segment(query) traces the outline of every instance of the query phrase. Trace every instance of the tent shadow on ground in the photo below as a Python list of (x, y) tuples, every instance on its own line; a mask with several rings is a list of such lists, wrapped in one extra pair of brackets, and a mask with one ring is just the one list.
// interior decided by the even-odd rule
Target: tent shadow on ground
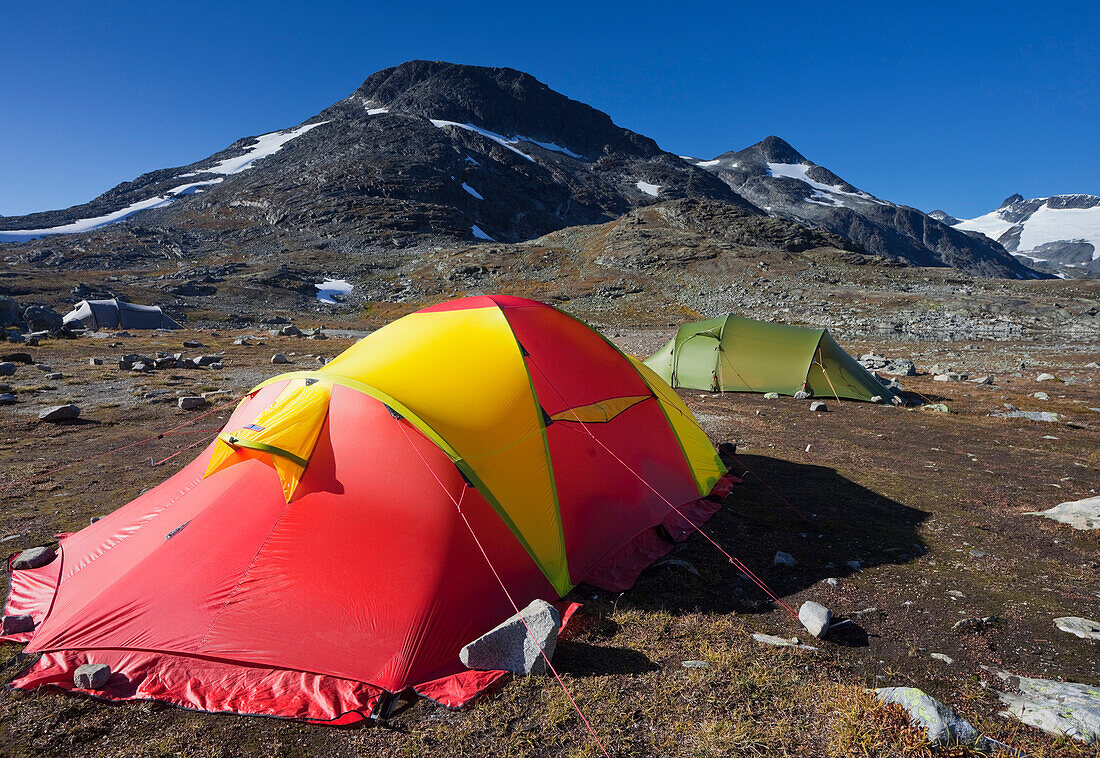
[[(904, 505), (849, 480), (831, 468), (739, 453), (731, 471), (739, 475), (749, 468), (809, 519), (804, 522), (758, 479), (747, 473), (703, 530), (767, 584), (781, 598), (798, 593), (830, 577), (841, 579), (872, 566), (907, 563), (924, 552), (917, 528), (931, 514)], [(694, 612), (757, 613), (773, 610), (776, 604), (702, 536), (695, 535), (675, 548), (669, 557), (690, 563), (699, 573), (698, 577), (682, 566), (658, 563), (645, 571), (633, 588), (616, 601), (618, 605), (678, 614)], [(796, 560), (795, 566), (773, 565), (777, 551), (788, 553)], [(859, 561), (860, 570), (848, 565), (848, 561)]]

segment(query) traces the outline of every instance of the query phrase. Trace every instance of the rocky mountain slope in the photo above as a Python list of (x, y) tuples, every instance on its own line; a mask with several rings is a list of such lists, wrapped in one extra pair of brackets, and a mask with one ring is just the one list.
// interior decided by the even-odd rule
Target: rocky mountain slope
[(351, 95), (294, 128), (239, 140), (222, 152), (186, 166), (155, 171), (123, 183), (82, 206), (0, 220), (0, 241), (19, 242), (46, 235), (89, 231), (124, 218), (156, 229), (169, 229), (177, 242), (190, 233), (239, 243), (289, 233), (307, 245), (340, 238), (350, 243), (404, 244), (408, 235), (505, 241), (529, 239), (565, 226), (603, 222), (659, 198), (698, 197), (716, 199), (750, 210), (749, 205), (715, 177), (661, 150), (653, 140), (616, 126), (606, 114), (561, 95), (527, 74), (511, 69), (414, 61), (373, 74)]
[(689, 160), (692, 164), (716, 174), (741, 196), (770, 213), (802, 222), (842, 236), (861, 246), (866, 252), (899, 258), (921, 266), (951, 266), (981, 275), (1021, 278), (1035, 277), (1035, 273), (1012, 257), (998, 244), (966, 235), (915, 209), (879, 199), (851, 185), (827, 169), (808, 160), (782, 139), (772, 136), (742, 151), (728, 152), (710, 160)]
[(955, 229), (979, 233), (1001, 244), (1007, 250), (1031, 265), (1036, 265), (1064, 276), (1100, 276), (1100, 197), (1086, 194), (1066, 195), (1026, 199), (1017, 193), (1006, 199), (998, 209), (973, 219), (961, 220), (948, 217)]

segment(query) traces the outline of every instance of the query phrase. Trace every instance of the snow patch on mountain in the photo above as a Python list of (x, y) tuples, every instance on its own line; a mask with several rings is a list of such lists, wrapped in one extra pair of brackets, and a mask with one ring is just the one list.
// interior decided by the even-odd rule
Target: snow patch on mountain
[(809, 185), (816, 191), (813, 198), (818, 198), (818, 204), (827, 204), (820, 202), (821, 193), (828, 193), (832, 195), (845, 195), (883, 204), (866, 192), (852, 192), (846, 191), (838, 185), (829, 185), (814, 180), (808, 176), (808, 171), (813, 168), (812, 164), (803, 163), (793, 164), (768, 162), (766, 167), (770, 175), (774, 177), (786, 177), (796, 179)]
[(496, 241), (485, 232), (479, 227), (476, 224), (470, 227), (472, 233), (476, 238), (488, 241)]
[(211, 167), (179, 175), (181, 178), (210, 173), (226, 175), (236, 174), (248, 169), (258, 160), (272, 155), (277, 152), (289, 141), (327, 122), (327, 121), (303, 125), (292, 129), (265, 134), (257, 137), (255, 142), (243, 155), (223, 160)]
[(639, 180), (636, 183), (636, 187), (642, 192), (655, 198), (659, 196), (661, 185), (654, 184)]
[(330, 304), (335, 304), (339, 301), (335, 297), (349, 294), (355, 287), (344, 279), (325, 279), (322, 283), (313, 285), (318, 289), (317, 300), (323, 303)]
[(582, 156), (566, 148), (551, 142), (544, 142), (520, 135), (509, 137), (496, 133), (470, 123), (462, 123), (444, 120), (430, 119), (431, 123), (438, 128), (455, 127), (476, 133), (495, 142), (530, 161), (535, 162), (535, 158), (514, 147), (520, 143), (529, 143), (550, 151), (561, 153), (576, 159), (582, 159)]
[(170, 189), (166, 194), (136, 202), (114, 212), (96, 217), (82, 219), (60, 226), (39, 229), (0, 231), (0, 242), (24, 242), (43, 236), (86, 232), (124, 219), (140, 211), (165, 206), (178, 196), (187, 195), (202, 191), (201, 187), (219, 183), (224, 180), (220, 177), (215, 179), (189, 183)]
[(466, 192), (475, 198), (479, 200), (484, 200), (483, 196), (469, 185), (467, 183), (463, 182), (461, 186)]

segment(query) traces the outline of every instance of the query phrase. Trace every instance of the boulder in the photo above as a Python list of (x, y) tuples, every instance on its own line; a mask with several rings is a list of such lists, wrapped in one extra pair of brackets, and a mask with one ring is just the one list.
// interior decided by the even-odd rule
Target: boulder
[(905, 376), (915, 376), (917, 372), (913, 361), (906, 359), (897, 359), (895, 360), (889, 360), (886, 365), (882, 366), (877, 369), (886, 374)]
[(797, 562), (791, 554), (781, 551), (777, 551), (773, 560), (773, 565), (782, 565), (790, 567), (796, 565)]
[(13, 327), (22, 328), (26, 326), (22, 319), (22, 309), (18, 302), (9, 297), (0, 297), (0, 328)]
[(1079, 617), (1063, 617), (1054, 619), (1054, 625), (1060, 630), (1084, 639), (1088, 639), (1096, 641), (1100, 641), (1100, 622), (1095, 621)]
[(810, 404), (810, 410), (814, 412), (827, 412), (828, 408), (824, 402), (817, 401)]
[(178, 398), (177, 402), (179, 409), (187, 411), (201, 408), (207, 405), (206, 399), (200, 396), (186, 396)]
[(815, 637), (822, 638), (828, 633), (832, 618), (831, 610), (820, 604), (812, 601), (805, 601), (798, 611), (798, 617), (803, 626)]
[(983, 669), (995, 675), (1019, 692), (997, 692), (998, 696), (1007, 708), (1000, 715), (1018, 720), (1056, 736), (1062, 735), (1094, 745), (1100, 744), (1100, 688), (1092, 685), (1015, 676), (1006, 671), (983, 665)]
[(4, 636), (18, 634), (22, 634), (33, 631), (36, 624), (30, 615), (21, 614), (19, 615), (10, 615), (4, 616), (0, 625), (0, 633)]
[(980, 377), (969, 380), (973, 383), (980, 385), (993, 385), (993, 377), (989, 375), (985, 375)]
[(553, 656), (562, 617), (556, 608), (543, 600), (537, 598), (525, 608), (485, 634), (463, 647), (459, 654), (460, 661), (471, 670), (502, 670), (525, 674), (541, 674), (547, 670), (547, 660)]
[(970, 723), (960, 717), (954, 710), (918, 689), (909, 687), (889, 687), (875, 690), (877, 698), (884, 703), (896, 703), (906, 711), (913, 722), (926, 730), (929, 743), (934, 747), (945, 747), (958, 744), (965, 745), (974, 745), (981, 735)]
[(16, 365), (13, 363), (5, 361), (6, 362), (0, 362), (0, 376), (11, 376), (15, 374), (17, 369)]
[(64, 405), (54, 406), (42, 410), (39, 414), (39, 420), (53, 423), (78, 419), (80, 415), (80, 408), (73, 404), (68, 404)]
[(64, 321), (62, 315), (50, 308), (36, 305), (26, 307), (23, 313), (23, 319), (30, 331), (46, 331), (52, 334), (59, 334), (64, 328)]
[(1043, 516), (1067, 525), (1079, 530), (1091, 530), (1100, 529), (1100, 496), (1096, 496), (1079, 500), (1064, 502), (1045, 511), (1035, 512), (1026, 512), (1025, 515), (1034, 515)]
[(34, 364), (33, 356), (31, 354), (24, 352), (15, 352), (13, 353), (9, 353), (0, 357), (0, 360), (29, 365)]
[(1049, 373), (1040, 373), (1036, 378), (1036, 382), (1051, 381), (1056, 380), (1055, 376)]
[(0, 406), (4, 405), (8, 405), (15, 404), (17, 400), (16, 396), (11, 393), (0, 393)]
[(53, 561), (56, 555), (54, 549), (47, 547), (35, 547), (22, 551), (19, 555), (15, 557), (11, 564), (12, 570), (18, 570), (39, 568), (48, 564)]
[(282, 336), (293, 336), (298, 337), (303, 336), (303, 332), (292, 324), (290, 324), (281, 328), (278, 333)]
[(284, 354), (280, 353), (277, 353), (272, 356), (271, 361), (272, 364), (288, 364), (289, 362), (288, 358)]
[(80, 689), (101, 690), (105, 687), (111, 676), (111, 671), (109, 666), (105, 664), (96, 664), (90, 663), (79, 666), (74, 672), (73, 681), (75, 687)]

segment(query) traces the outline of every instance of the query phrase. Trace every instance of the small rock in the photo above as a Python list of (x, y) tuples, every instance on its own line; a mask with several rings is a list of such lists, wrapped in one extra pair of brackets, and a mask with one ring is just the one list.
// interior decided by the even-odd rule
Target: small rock
[(53, 549), (48, 547), (34, 547), (23, 551), (12, 561), (11, 568), (18, 570), (39, 568), (48, 564), (53, 561), (56, 555)]
[(852, 561), (847, 561), (846, 565), (852, 569), (856, 571), (862, 570), (863, 567), (861, 562), (857, 560), (850, 560)]
[(937, 747), (944, 747), (958, 744), (973, 745), (981, 734), (970, 724), (956, 714), (954, 710), (916, 688), (904, 687), (890, 687), (875, 690), (875, 693), (883, 703), (896, 703), (906, 710), (913, 722), (921, 726), (926, 730), (929, 743)]
[(814, 412), (827, 412), (828, 408), (824, 402), (816, 401), (810, 404), (810, 410)]
[(79, 417), (80, 413), (79, 407), (73, 404), (67, 404), (65, 405), (55, 406), (44, 409), (39, 414), (39, 420), (49, 422), (57, 422), (73, 420)]
[(52, 373), (54, 370), (49, 364), (39, 364), (35, 364), (35, 368), (44, 373)]
[(805, 601), (798, 611), (798, 619), (809, 632), (818, 638), (824, 637), (827, 633), (831, 624), (832, 615), (830, 610), (821, 604), (811, 601)]
[(778, 393), (773, 392), (769, 392), (764, 394), (764, 399), (769, 400), (776, 400), (780, 397)]
[(1049, 373), (1040, 373), (1036, 378), (1036, 382), (1051, 381), (1056, 380), (1055, 376)]
[(15, 374), (17, 368), (15, 364), (10, 362), (0, 362), (0, 376), (11, 376)]
[(988, 375), (987, 375), (970, 380), (973, 383), (980, 385), (989, 385), (993, 384), (993, 377)]
[(835, 587), (839, 586), (840, 582), (838, 578), (833, 577), (829, 577), (821, 581), (826, 585), (831, 587)]
[(805, 390), (799, 390), (794, 394), (794, 399), (801, 400), (809, 399), (813, 397), (812, 392)]
[(1062, 420), (1059, 414), (1054, 412), (1045, 412), (1012, 410), (1004, 413), (997, 412), (991, 415), (1007, 418), (1022, 418), (1034, 421), (1051, 422), (1056, 423)]
[(205, 355), (199, 356), (193, 359), (193, 363), (197, 366), (209, 366), (212, 364), (223, 362), (223, 356), (211, 354), (212, 355)]
[(15, 395), (10, 393), (2, 393), (0, 396), (0, 406), (5, 405), (10, 405), (16, 403), (17, 399)]
[(105, 664), (84, 664), (75, 669), (73, 680), (74, 686), (80, 689), (101, 690), (105, 687), (111, 676), (111, 671), (109, 666)]
[(773, 565), (795, 566), (797, 562), (791, 554), (781, 551), (777, 551), (773, 560)]
[(963, 633), (981, 631), (999, 623), (999, 619), (997, 616), (979, 617), (963, 619), (952, 625), (954, 631)]
[(35, 623), (31, 615), (21, 614), (4, 616), (0, 625), (0, 632), (3, 636), (26, 633), (34, 630)]
[(870, 402), (877, 404), (879, 404), (883, 402), (883, 400), (882, 396), (877, 395), (870, 397)]
[(100, 358), (93, 358), (95, 357), (89, 359), (88, 364), (94, 366), (98, 366), (103, 365), (104, 361)]
[(178, 398), (177, 404), (179, 408), (186, 411), (201, 408), (207, 405), (206, 399), (200, 396), (186, 396)]
[(1100, 641), (1100, 622), (1078, 617), (1062, 617), (1054, 619), (1054, 625), (1060, 630), (1084, 639), (1096, 640)]
[(948, 665), (954, 664), (954, 659), (949, 656), (945, 654), (939, 653), (931, 653), (929, 657), (939, 660)]
[(195, 349), (205, 347), (203, 343), (196, 341), (185, 341), (181, 344), (183, 348)]
[(950, 413), (949, 409), (947, 405), (942, 403), (931, 403), (920, 406), (922, 410), (943, 413)]
[(526, 674), (541, 674), (547, 670), (546, 660), (553, 656), (561, 623), (560, 612), (544, 600), (536, 599), (525, 608), (482, 636), (463, 647), (459, 655), (460, 661), (471, 670), (502, 670)]
[(1032, 394), (1033, 398), (1040, 400), (1049, 400), (1049, 395), (1044, 392), (1036, 392)]
[(288, 358), (284, 354), (280, 353), (277, 353), (272, 356), (271, 361), (272, 364), (288, 364), (289, 362)]
[(816, 652), (818, 648), (803, 644), (796, 638), (787, 639), (782, 637), (758, 633), (754, 633), (751, 638), (760, 643), (780, 647), (791, 647), (803, 650)]
[(708, 663), (704, 661), (694, 660), (687, 660), (682, 662), (682, 666), (688, 668), (705, 668), (710, 667)]
[(60, 380), (64, 378), (62, 372), (53, 372), (55, 373), (46, 374), (44, 378), (47, 380), (54, 381)]
[(303, 336), (303, 332), (298, 328), (292, 324), (290, 324), (281, 328), (278, 333), (282, 336), (294, 336), (298, 337)]

